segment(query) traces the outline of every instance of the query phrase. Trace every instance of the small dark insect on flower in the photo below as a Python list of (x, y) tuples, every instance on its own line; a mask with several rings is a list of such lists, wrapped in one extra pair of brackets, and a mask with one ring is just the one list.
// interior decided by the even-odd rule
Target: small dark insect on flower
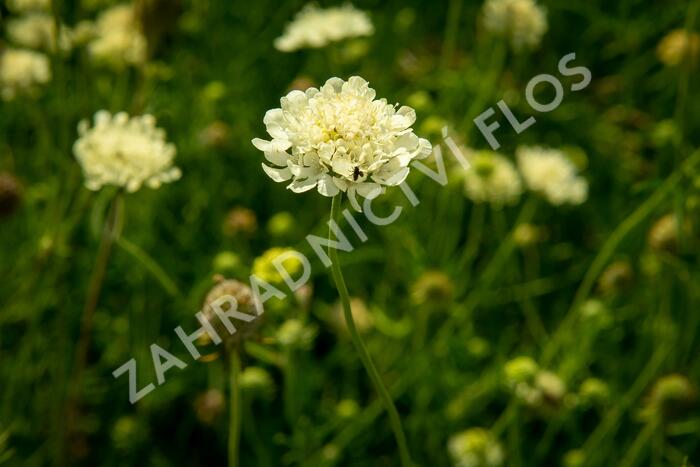
[(360, 168), (358, 167), (360, 166), (356, 166), (354, 169), (353, 176), (353, 181), (357, 181), (358, 178), (364, 175), (364, 174)]

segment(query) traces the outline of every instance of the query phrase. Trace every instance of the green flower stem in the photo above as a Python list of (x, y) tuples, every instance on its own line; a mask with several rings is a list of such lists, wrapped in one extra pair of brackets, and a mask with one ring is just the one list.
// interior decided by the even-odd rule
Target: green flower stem
[(445, 35), (441, 54), (440, 67), (443, 70), (447, 69), (455, 51), (459, 29), (459, 21), (461, 17), (462, 4), (462, 0), (450, 0), (448, 9), (447, 22), (445, 29)]
[(476, 203), (472, 205), (469, 224), (469, 234), (464, 252), (460, 261), (456, 269), (466, 276), (466, 279), (462, 282), (469, 283), (471, 278), (471, 267), (478, 252), (478, 249), (481, 242), (486, 210), (483, 203)]
[(479, 88), (473, 98), (472, 103), (465, 115), (465, 117), (461, 123), (460, 128), (471, 128), (473, 126), (473, 119), (488, 108), (495, 92), (498, 88), (506, 59), (507, 55), (507, 43), (502, 39), (496, 39), (493, 44), (492, 49), (489, 55), (489, 62), (484, 73), (484, 77), (480, 82)]
[(229, 369), (229, 390), (230, 394), (229, 401), (229, 422), (228, 445), (228, 463), (229, 467), (238, 467), (240, 460), (240, 443), (241, 421), (241, 391), (239, 382), (239, 378), (241, 371), (241, 361), (238, 349), (233, 349), (230, 354)]
[(543, 353), (542, 360), (543, 365), (548, 365), (558, 352), (563, 340), (570, 329), (575, 323), (577, 316), (576, 311), (589, 295), (597, 279), (626, 236), (651, 215), (666, 199), (669, 194), (676, 188), (686, 172), (692, 169), (694, 165), (700, 161), (700, 151), (696, 151), (674, 172), (641, 204), (626, 218), (614, 230), (603, 245), (589, 267), (575, 295), (569, 310), (553, 335)]
[[(631, 467), (637, 464), (637, 460), (639, 456), (644, 450), (649, 448), (650, 443), (655, 434), (659, 433), (662, 428), (658, 419), (654, 419), (646, 424), (633, 443), (623, 458), (620, 463), (620, 467)], [(651, 452), (654, 454), (655, 450)]]
[(272, 464), (269, 455), (268, 447), (265, 444), (258, 431), (256, 424), (256, 419), (252, 409), (253, 402), (251, 398), (242, 397), (242, 414), (245, 421), (243, 428), (245, 436), (249, 439), (255, 452), (258, 467), (270, 467)]
[(290, 348), (285, 351), (284, 380), (283, 396), (284, 402), (285, 416), (289, 425), (295, 428), (298, 426), (298, 421), (300, 414), (298, 391), (299, 386), (296, 349)]
[(76, 346), (71, 382), (71, 389), (66, 400), (66, 425), (65, 442), (67, 443), (75, 428), (78, 405), (80, 396), (81, 378), (86, 366), (92, 333), (94, 317), (112, 249), (113, 244), (121, 229), (124, 201), (121, 193), (118, 193), (112, 202), (104, 224), (93, 270), (91, 275), (81, 320), (80, 334)]
[[(378, 393), (389, 416), (390, 423), (399, 448), (402, 467), (408, 467), (412, 466), (405, 436), (400, 419), (392, 398), (384, 384), (369, 354), (367, 349), (356, 328), (352, 314), (349, 295), (343, 276), (338, 258), (337, 249), (329, 248), (329, 254), (332, 263), (331, 268), (334, 281), (340, 297), (346, 322), (354, 345), (358, 352), (364, 366)], [(336, 220), (340, 212), (342, 194), (338, 194), (332, 198), (331, 215), (331, 220)]]
[(664, 347), (656, 350), (647, 364), (630, 387), (630, 388), (620, 399), (617, 405), (608, 410), (605, 416), (583, 445), (582, 449), (587, 455), (587, 459), (588, 465), (600, 465), (595, 463), (605, 450), (604, 443), (609, 443), (614, 439), (616, 432), (621, 426), (620, 420), (622, 419), (625, 413), (639, 398), (658, 372), (672, 349), (672, 347)]
[(179, 289), (175, 283), (158, 263), (139, 247), (125, 238), (120, 236), (116, 241), (117, 245), (132, 256), (148, 270), (158, 281), (168, 294), (176, 298), (180, 297)]

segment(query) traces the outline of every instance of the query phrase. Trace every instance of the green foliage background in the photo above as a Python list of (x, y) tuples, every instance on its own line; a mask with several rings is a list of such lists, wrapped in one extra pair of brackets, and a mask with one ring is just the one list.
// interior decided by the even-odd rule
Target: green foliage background
[[(448, 157), (449, 184), (443, 188), (414, 170), (407, 181), (422, 202), (413, 209), (398, 189), (376, 201), (378, 213), (404, 205), (400, 220), (383, 228), (361, 221), (370, 239), (341, 257), (350, 292), (364, 302), (375, 323), (365, 338), (402, 415), (414, 461), (422, 465), (449, 465), (448, 438), (472, 426), (490, 429), (504, 447), (505, 465), (688, 465), (700, 459), (700, 412), (692, 405), (677, 417), (641, 416), (657, 379), (678, 372), (696, 386), (700, 378), (700, 271), (697, 245), (700, 178), (690, 159), (697, 153), (700, 115), (696, 67), (663, 67), (654, 52), (660, 39), (672, 29), (697, 27), (698, 1), (546, 0), (550, 28), (538, 50), (516, 56), (479, 27), (480, 1), (358, 1), (355, 6), (369, 12), (377, 32), (370, 38), (286, 55), (272, 45), (303, 2), (194, 0), (159, 4), (149, 26), (162, 31), (149, 63), (141, 69), (110, 70), (94, 66), (83, 49), (52, 57), (53, 81), (38, 98), (0, 103), (0, 169), (18, 176), (24, 187), (20, 209), (0, 223), (0, 441), (0, 459), (8, 465), (221, 465), (226, 462), (227, 408), (223, 403), (208, 422), (197, 416), (196, 401), (207, 389), (228, 393), (224, 356), (193, 364), (172, 330), (178, 325), (195, 330), (194, 317), (216, 272), (245, 280), (255, 258), (272, 246), (291, 246), (312, 256), (304, 236), (326, 234), (330, 200), (311, 192), (298, 196), (268, 179), (260, 168), (262, 156), (249, 142), (265, 135), (262, 117), (300, 76), (318, 86), (331, 76), (366, 78), (379, 96), (418, 108), (417, 133), (439, 145), (443, 121), (457, 141), (480, 149), (487, 146), (471, 120), (504, 96), (521, 120), (534, 113), (538, 123), (518, 136), (502, 117), (497, 136), (506, 155), (523, 143), (569, 148), (590, 184), (589, 200), (580, 207), (553, 207), (531, 195), (515, 207), (498, 210), (472, 204), (464, 197), (458, 166)], [(387, 420), (347, 336), (331, 324), (337, 295), (324, 267), (315, 260), (308, 308), (293, 299), (271, 304), (260, 339), (246, 347), (244, 365), (265, 367), (277, 388), (267, 398), (253, 392), (244, 396), (241, 465), (398, 465), (396, 449)], [(110, 260), (95, 317), (87, 370), (76, 389), (71, 374), (82, 311), (106, 210), (115, 191), (88, 192), (71, 150), (78, 122), (100, 109), (154, 114), (176, 147), (182, 179), (155, 190), (143, 189), (126, 197), (122, 236), (142, 250), (141, 259), (116, 245)], [(527, 81), (537, 73), (555, 73), (559, 58), (570, 52), (593, 73), (591, 85), (581, 92), (566, 92), (562, 106), (549, 114), (535, 114), (522, 97)], [(525, 354), (565, 381), (568, 396), (543, 412), (521, 404), (503, 379), (504, 363)], [(140, 386), (155, 380), (148, 346), (155, 341), (188, 363), (186, 370), (170, 369), (166, 382), (136, 405), (129, 405), (127, 378), (114, 379), (111, 372), (134, 355), (139, 363)], [(671, 212), (688, 224), (673, 251), (651, 250), (646, 237), (655, 220)], [(454, 289), (446, 300), (416, 300), (416, 281), (429, 270), (443, 271)], [(276, 331), (290, 317), (318, 329), (310, 346), (290, 349), (277, 342)], [(230, 235), (221, 227), (233, 207), (249, 208), (258, 220), (255, 232)], [(90, 5), (68, 0), (54, 2), (56, 12), (67, 25), (92, 16)], [(597, 405), (581, 402), (580, 384), (591, 376), (606, 382), (610, 395)], [(547, 233), (540, 242), (523, 249), (514, 244), (512, 232), (525, 219)], [(292, 213), (294, 224), (282, 237), (269, 233), (268, 219), (280, 212)], [(77, 427), (66, 428), (66, 400), (72, 390), (81, 393)], [(169, 291), (143, 260), (147, 254), (175, 284), (175, 294)], [(225, 123), (224, 136), (213, 144), (202, 133), (216, 120)], [(601, 312), (586, 319), (579, 306), (591, 297), (601, 301)], [(601, 285), (607, 267), (628, 264), (629, 270)], [(231, 270), (214, 259), (227, 250), (241, 261)], [(571, 450), (581, 450), (582, 463), (575, 464)]]

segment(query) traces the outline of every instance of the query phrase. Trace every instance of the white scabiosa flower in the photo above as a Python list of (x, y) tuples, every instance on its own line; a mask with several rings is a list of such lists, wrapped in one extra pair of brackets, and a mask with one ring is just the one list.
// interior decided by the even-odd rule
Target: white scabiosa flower
[(51, 4), (51, 0), (6, 0), (6, 4), (9, 10), (16, 13), (21, 13), (33, 11), (49, 11)]
[(113, 115), (103, 110), (97, 112), (94, 117), (94, 126), (90, 127), (88, 121), (84, 120), (78, 126), (79, 137), (74, 144), (73, 151), (84, 172), (87, 189), (98, 190), (105, 185), (113, 185), (124, 188), (129, 192), (137, 191), (144, 184), (151, 188), (158, 188), (161, 184), (177, 180), (181, 175), (180, 170), (172, 165), (176, 150), (174, 145), (166, 141), (164, 131), (156, 126), (156, 119), (149, 114), (130, 118), (124, 111)]
[(129, 4), (122, 4), (113, 7), (101, 13), (97, 19), (94, 30), (95, 37), (88, 45), (88, 50), (90, 54), (96, 61), (109, 64), (116, 67), (122, 67), (126, 65), (138, 65), (146, 62), (147, 50), (147, 41), (141, 30), (133, 5)]
[(486, 0), (483, 6), (483, 19), (485, 28), (492, 33), (507, 38), (510, 42), (513, 49), (517, 51), (524, 49), (537, 47), (548, 28), (546, 10), (533, 0)]
[[(7, 35), (9, 40), (17, 45), (29, 48), (49, 50), (55, 50), (56, 35), (55, 32), (55, 22), (53, 18), (47, 14), (41, 13), (33, 13), (18, 18), (7, 21)], [(60, 50), (68, 52), (72, 47), (71, 31), (65, 26), (61, 26), (58, 41)]]
[(349, 38), (371, 35), (374, 30), (371, 21), (365, 12), (355, 9), (350, 3), (340, 7), (334, 7), (326, 9), (321, 9), (317, 6), (312, 4), (307, 6), (298, 13), (292, 22), (288, 24), (283, 35), (275, 40), (275, 47), (280, 51), (289, 52), (304, 48), (320, 48), (330, 43)]
[(48, 58), (43, 54), (29, 50), (8, 48), (0, 53), (0, 95), (3, 100), (9, 101), (21, 94), (30, 95), (34, 93), (39, 87), (48, 83), (51, 79), (51, 71)]
[(588, 182), (577, 174), (577, 170), (573, 163), (559, 150), (539, 147), (519, 147), (516, 152), (518, 166), (528, 188), (543, 195), (550, 204), (557, 205), (568, 204), (577, 205), (582, 203), (587, 199), (588, 191)]
[(496, 206), (509, 205), (516, 203), (519, 199), (522, 192), (522, 183), (515, 167), (507, 158), (497, 153), (490, 151), (471, 152), (471, 167), (464, 173), (464, 182), (466, 197), (477, 203), (489, 203)]
[(448, 451), (455, 467), (498, 467), (503, 464), (504, 456), (503, 451), (501, 446), (491, 433), (484, 429), (480, 428), (471, 428), (455, 435), (450, 438), (448, 442)]
[(385, 99), (375, 99), (376, 93), (363, 78), (355, 76), (346, 81), (339, 78), (330, 78), (320, 89), (312, 88), (305, 91), (294, 90), (281, 99), (281, 108), (269, 110), (263, 119), (272, 141), (257, 138), (252, 141), (253, 145), (264, 153), (269, 165), (263, 164), (264, 171), (276, 182), (292, 181), (287, 187), (298, 194), (316, 188), (322, 195), (332, 197), (340, 191), (346, 192), (354, 208), (360, 210), (355, 194), (371, 199), (381, 194), (383, 186), (393, 186), (401, 184), (409, 173), (409, 163), (414, 159), (422, 159), (431, 153), (431, 145), (427, 140), (417, 137), (411, 128), (416, 118), (415, 111), (408, 106), (389, 105)]

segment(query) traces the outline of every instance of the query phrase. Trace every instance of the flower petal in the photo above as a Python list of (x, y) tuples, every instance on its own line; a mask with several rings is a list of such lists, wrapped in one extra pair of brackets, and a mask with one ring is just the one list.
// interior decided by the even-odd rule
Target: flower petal
[(264, 164), (261, 164), (266, 174), (272, 179), (276, 182), (281, 182), (289, 180), (292, 176), (290, 169), (286, 167), (284, 168), (275, 168), (268, 166)]
[(308, 191), (314, 188), (318, 182), (317, 178), (310, 177), (302, 180), (296, 178), (292, 183), (287, 186), (287, 188), (296, 193), (300, 193)]
[(333, 181), (333, 177), (329, 175), (324, 175), (318, 182), (318, 192), (323, 195), (327, 197), (332, 197), (339, 193), (339, 189)]
[(355, 185), (355, 191), (362, 196), (368, 199), (373, 199), (382, 194), (383, 190), (381, 186), (376, 183), (366, 182), (364, 183), (360, 183)]
[(347, 190), (347, 194), (350, 201), (351, 206), (358, 212), (362, 212), (362, 211), (361, 207), (356, 198), (356, 191), (355, 186), (350, 186)]

